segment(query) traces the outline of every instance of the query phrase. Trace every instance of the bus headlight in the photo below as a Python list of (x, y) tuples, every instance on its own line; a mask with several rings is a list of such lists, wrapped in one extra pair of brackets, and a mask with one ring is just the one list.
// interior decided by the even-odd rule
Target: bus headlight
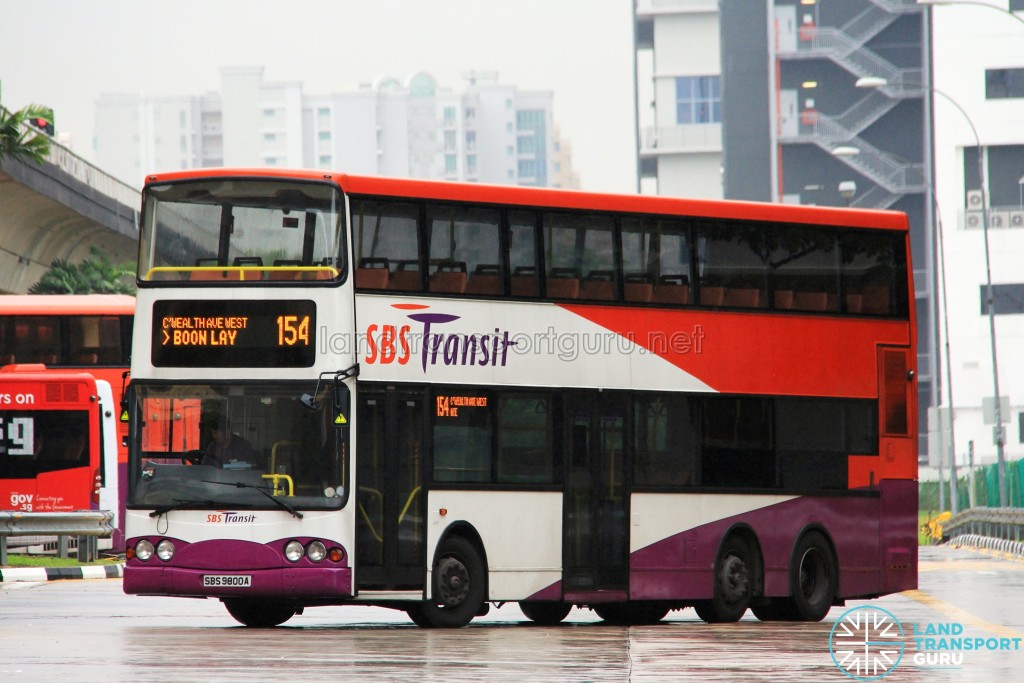
[(147, 561), (154, 555), (154, 546), (149, 540), (143, 539), (138, 542), (135, 547), (135, 554), (136, 558), (142, 561)]
[(310, 543), (306, 551), (308, 558), (312, 561), (317, 563), (322, 561), (325, 557), (327, 552), (325, 544), (318, 540)]
[(285, 556), (287, 560), (294, 563), (300, 560), (304, 553), (304, 549), (301, 543), (295, 540), (292, 540), (287, 543), (285, 547)]
[(165, 539), (160, 541), (156, 548), (156, 553), (159, 559), (163, 561), (168, 561), (173, 557), (175, 550), (174, 544), (169, 539)]

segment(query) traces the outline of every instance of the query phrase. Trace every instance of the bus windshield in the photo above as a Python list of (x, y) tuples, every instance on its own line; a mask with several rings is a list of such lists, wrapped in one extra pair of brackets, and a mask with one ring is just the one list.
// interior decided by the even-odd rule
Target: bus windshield
[(196, 182), (154, 185), (147, 188), (144, 198), (138, 273), (141, 281), (199, 281), (203, 284), (218, 282), (232, 283), (256, 281), (334, 280), (340, 278), (345, 271), (341, 238), (343, 201), (337, 188), (326, 184), (233, 179), (215, 179)]
[(301, 508), (336, 509), (343, 506), (347, 493), (348, 390), (344, 386), (322, 388), (315, 401), (300, 399), (307, 387), (294, 384), (196, 385), (133, 384), (131, 390), (139, 426), (133, 434), (135, 448), (131, 448), (129, 506), (172, 508), (195, 506), (242, 506), (252, 508)]

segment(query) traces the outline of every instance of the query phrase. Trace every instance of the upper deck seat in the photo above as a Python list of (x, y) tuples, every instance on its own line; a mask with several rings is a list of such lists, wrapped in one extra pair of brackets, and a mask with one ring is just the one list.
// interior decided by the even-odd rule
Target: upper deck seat
[(489, 295), (501, 295), (503, 290), (502, 273), (500, 264), (477, 264), (474, 270), (469, 276), (465, 291), (466, 294)]

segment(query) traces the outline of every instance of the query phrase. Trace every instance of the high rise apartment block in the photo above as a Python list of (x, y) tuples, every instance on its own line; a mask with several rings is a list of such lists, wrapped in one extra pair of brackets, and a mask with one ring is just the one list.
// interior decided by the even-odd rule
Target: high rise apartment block
[(139, 183), (146, 172), (213, 166), (271, 166), (331, 169), (350, 173), (552, 187), (577, 187), (578, 182), (554, 122), (552, 92), (531, 91), (500, 83), (494, 73), (469, 73), (462, 93), (440, 87), (432, 76), (420, 71), (404, 81), (384, 77), (355, 91), (323, 95), (305, 95), (300, 81), (265, 82), (262, 67), (222, 68), (220, 92), (199, 96), (149, 97), (138, 95), (103, 95), (96, 104), (95, 150), (98, 163), (126, 181)]

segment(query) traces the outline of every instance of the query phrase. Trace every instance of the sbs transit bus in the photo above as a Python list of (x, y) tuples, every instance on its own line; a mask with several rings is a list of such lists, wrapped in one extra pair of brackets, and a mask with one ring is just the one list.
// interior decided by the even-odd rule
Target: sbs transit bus
[[(144, 189), (132, 371), (125, 592), (221, 600), (241, 624), (271, 627), (315, 605), (368, 604), (401, 609), (421, 626), (460, 627), (495, 604), (517, 600), (527, 618), (546, 625), (561, 622), (573, 605), (589, 607), (610, 623), (649, 623), (687, 606), (709, 622), (737, 621), (749, 608), (761, 620), (821, 620), (833, 605), (916, 587), (917, 438), (915, 324), (906, 216), (893, 212), (617, 195), (364, 177), (316, 171), (212, 169), (148, 176)], [(181, 422), (203, 449), (154, 448), (149, 416), (198, 404), (198, 414)]]
[[(86, 510), (104, 510), (118, 514), (117, 410), (110, 385), (88, 373), (69, 369), (49, 370), (41, 363), (0, 366), (0, 510), (24, 512), (64, 512)], [(100, 547), (110, 547), (111, 540), (100, 540)]]
[[(89, 294), (75, 295), (0, 295), (0, 365), (44, 363), (48, 368), (76, 369), (108, 383), (113, 392), (115, 407), (120, 405), (131, 349), (132, 320), (135, 306), (134, 297), (126, 295)], [(121, 491), (115, 491), (119, 502), (118, 519), (123, 521), (123, 502), (127, 494), (124, 475), (127, 464), (127, 422), (118, 421), (115, 439)], [(114, 532), (114, 548), (123, 548), (123, 529), (119, 526)]]

